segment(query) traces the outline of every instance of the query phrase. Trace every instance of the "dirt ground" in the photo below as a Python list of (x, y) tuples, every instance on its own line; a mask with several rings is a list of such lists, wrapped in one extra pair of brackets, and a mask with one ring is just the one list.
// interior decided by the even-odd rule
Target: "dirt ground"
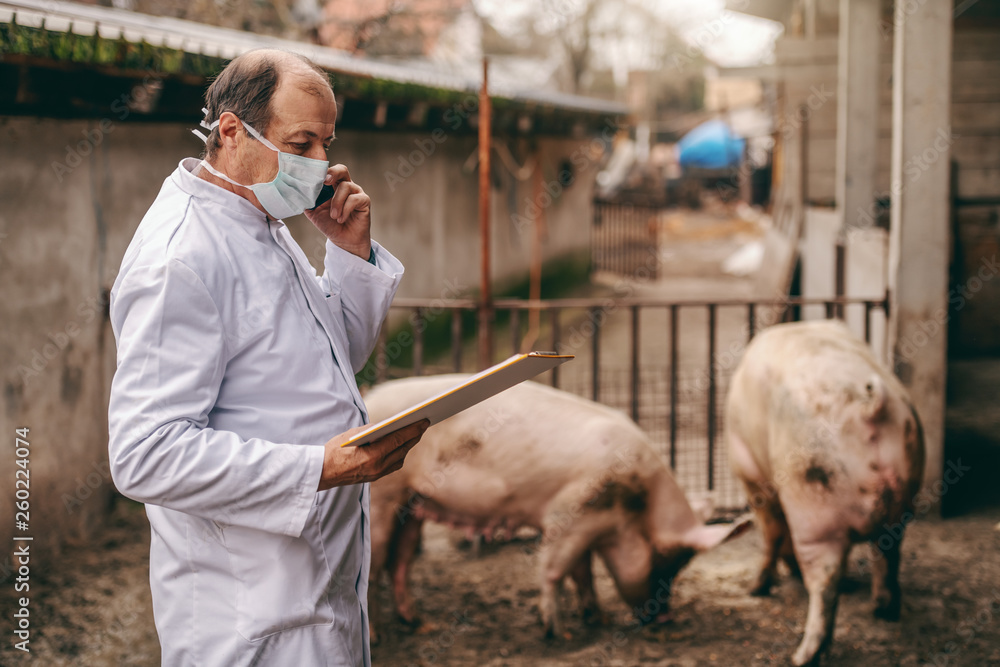
[[(391, 618), (387, 586), (378, 586), (382, 642), (373, 648), (374, 664), (395, 666), (648, 665), (682, 666), (783, 664), (799, 640), (807, 601), (801, 583), (785, 577), (770, 598), (753, 598), (746, 594), (759, 558), (760, 538), (756, 529), (696, 559), (676, 580), (673, 624), (634, 630), (604, 568), (596, 567), (598, 597), (607, 618), (604, 627), (586, 628), (579, 618), (570, 584), (561, 600), (567, 636), (551, 641), (543, 640), (537, 619), (535, 542), (524, 540), (482, 548), (478, 556), (445, 527), (430, 525), (425, 530), (424, 550), (413, 571), (413, 588), (424, 624), (414, 632)], [(960, 666), (1000, 665), (1000, 531), (995, 530), (1000, 510), (991, 510), (946, 521), (923, 519), (913, 523), (905, 541), (902, 573), (903, 613), (900, 623), (878, 622), (871, 617), (862, 547), (856, 548), (841, 601), (834, 644), (824, 664), (829, 667), (861, 665)], [(107, 530), (90, 545), (65, 548), (57, 566), (41, 564), (32, 572), (32, 656), (12, 649), (10, 615), (0, 617), (0, 665), (158, 666), (158, 642), (153, 628), (148, 585), (148, 528), (142, 507), (121, 499)], [(14, 594), (10, 580), (0, 588), (0, 607), (12, 609)]]

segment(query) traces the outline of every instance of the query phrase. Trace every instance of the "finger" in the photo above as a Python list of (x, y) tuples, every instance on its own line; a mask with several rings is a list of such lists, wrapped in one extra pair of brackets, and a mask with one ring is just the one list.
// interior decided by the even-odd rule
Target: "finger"
[(369, 445), (371, 448), (376, 446), (380, 449), (393, 450), (404, 447), (411, 440), (418, 440), (423, 434), (429, 426), (429, 421), (425, 419), (397, 430), (390, 433)]
[(340, 181), (351, 181), (351, 179), (348, 168), (342, 164), (337, 164), (329, 167), (327, 171), (327, 175), (324, 182), (331, 185)]
[(389, 452), (389, 456), (394, 457), (398, 456), (401, 460), (421, 439), (423, 434), (418, 434), (405, 440), (398, 446)]
[(382, 469), (389, 471), (398, 469), (403, 467), (406, 458), (413, 446), (417, 444), (420, 438), (415, 438), (407, 441), (400, 447), (390, 450), (381, 462)]
[(367, 194), (362, 192), (350, 195), (347, 199), (340, 216), (341, 221), (346, 221), (350, 219), (351, 215), (356, 212), (366, 212), (370, 210), (370, 199)]
[(357, 427), (354, 427), (331, 438), (331, 441), (339, 446), (346, 442), (347, 442), (357, 434), (367, 428), (367, 426), (361, 426)]
[(342, 218), (341, 213), (348, 198), (352, 195), (362, 191), (359, 185), (349, 181), (340, 181), (336, 186), (335, 192), (331, 202), (330, 214), (332, 218), (337, 219)]

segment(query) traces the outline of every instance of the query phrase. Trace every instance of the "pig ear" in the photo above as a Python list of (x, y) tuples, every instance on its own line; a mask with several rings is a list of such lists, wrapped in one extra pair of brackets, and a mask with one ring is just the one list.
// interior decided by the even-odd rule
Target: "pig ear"
[(731, 524), (698, 525), (692, 528), (685, 533), (682, 540), (684, 544), (698, 551), (706, 551), (747, 531), (752, 525), (752, 518), (748, 515), (744, 515)]
[(865, 399), (864, 416), (867, 421), (872, 422), (879, 421), (886, 416), (887, 398), (887, 393), (885, 385), (881, 378), (874, 373), (870, 378), (865, 387)]
[(689, 496), (689, 503), (693, 512), (697, 520), (702, 523), (706, 522), (713, 514), (715, 503), (714, 496), (707, 494)]

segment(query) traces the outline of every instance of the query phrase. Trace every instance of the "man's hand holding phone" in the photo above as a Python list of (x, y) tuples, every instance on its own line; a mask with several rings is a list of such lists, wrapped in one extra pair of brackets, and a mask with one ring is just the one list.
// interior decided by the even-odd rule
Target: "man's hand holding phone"
[(335, 245), (368, 261), (371, 252), (370, 215), (370, 199), (360, 186), (352, 181), (347, 167), (341, 163), (330, 167), (315, 208), (305, 211), (306, 217)]

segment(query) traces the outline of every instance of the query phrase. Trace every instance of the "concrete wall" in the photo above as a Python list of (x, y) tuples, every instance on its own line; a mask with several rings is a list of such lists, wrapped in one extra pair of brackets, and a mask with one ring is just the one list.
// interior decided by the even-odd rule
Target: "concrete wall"
[[(0, 461), (0, 516), (13, 517), (13, 429), (30, 428), (31, 503), (29, 532), (38, 551), (55, 550), (64, 538), (84, 538), (100, 521), (112, 492), (107, 463), (107, 393), (115, 365), (114, 339), (106, 314), (106, 296), (135, 227), (159, 189), (163, 177), (194, 147), (195, 138), (179, 127), (150, 125), (136, 126), (106, 124), (103, 132), (99, 121), (63, 121), (1, 118), (0, 127), (0, 284), (4, 286), (0, 300), (0, 357), (4, 359), (3, 378), (4, 403), (0, 423), (7, 445)], [(12, 521), (0, 526), (0, 567), (7, 562)]]
[[(7, 443), (0, 458), (0, 516), (11, 517), (14, 511), (14, 428), (29, 427), (31, 447), (31, 536), (38, 551), (54, 550), (65, 537), (85, 538), (106, 510), (112, 491), (107, 465), (107, 399), (115, 365), (115, 341), (106, 314), (106, 298), (135, 229), (165, 179), (183, 157), (198, 154), (202, 146), (185, 125), (173, 124), (137, 124), (0, 117), (0, 283), (4, 288), (0, 297), (0, 358), (4, 359), (2, 430)], [(477, 173), (462, 167), (475, 149), (474, 137), (447, 136), (421, 159), (415, 153), (428, 135), (346, 133), (336, 141), (333, 157), (349, 166), (353, 177), (372, 196), (376, 237), (409, 267), (401, 295), (448, 298), (479, 284)], [(547, 258), (587, 249), (589, 238), (591, 188), (596, 165), (582, 150), (590, 141), (542, 140), (545, 179), (554, 195), (545, 210), (549, 234), (544, 248)], [(512, 209), (524, 217), (532, 182), (519, 182), (496, 161), (493, 197), (494, 278), (501, 280), (527, 273), (531, 237), (510, 219)], [(293, 233), (316, 264), (322, 260), (321, 243), (305, 219), (292, 221)], [(560, 160), (576, 158), (576, 181), (566, 188), (554, 185)], [(0, 544), (11, 545), (11, 521), (0, 524)], [(0, 580), (10, 566), (8, 545), (0, 553)], [(385, 173), (407, 174), (400, 182)], [(401, 159), (414, 169), (401, 169)]]

